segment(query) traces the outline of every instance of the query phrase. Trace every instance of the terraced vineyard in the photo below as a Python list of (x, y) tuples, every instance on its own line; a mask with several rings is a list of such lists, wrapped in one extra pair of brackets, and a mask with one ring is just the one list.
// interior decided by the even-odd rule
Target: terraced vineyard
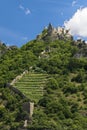
[(43, 96), (44, 90), (43, 88), (45, 87), (48, 77), (48, 75), (46, 74), (41, 74), (33, 73), (29, 73), (25, 75), (19, 80), (14, 84), (15, 87), (21, 91), (24, 95), (30, 99), (35, 102), (38, 102), (41, 97)]

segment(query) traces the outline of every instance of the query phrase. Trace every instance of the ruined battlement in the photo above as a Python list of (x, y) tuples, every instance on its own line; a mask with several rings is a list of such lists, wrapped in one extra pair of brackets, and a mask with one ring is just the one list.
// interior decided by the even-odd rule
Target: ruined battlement
[(72, 40), (73, 38), (71, 34), (70, 35), (69, 30), (66, 30), (66, 29), (62, 27), (58, 27), (56, 28), (51, 25), (53, 24), (49, 24), (47, 28), (46, 26), (45, 30), (44, 28), (45, 32), (43, 35), (44, 30), (42, 33), (43, 34), (38, 35), (37, 38), (37, 39), (41, 40), (41, 39), (45, 40), (49, 39), (53, 41), (56, 40), (61, 39), (59, 40), (69, 39), (67, 40)]
[(65, 37), (69, 39), (72, 39), (72, 35), (68, 32), (70, 31), (65, 29), (66, 28), (60, 27), (54, 28), (50, 23), (47, 29), (47, 34), (50, 36), (55, 36), (60, 39), (60, 37), (63, 38)]

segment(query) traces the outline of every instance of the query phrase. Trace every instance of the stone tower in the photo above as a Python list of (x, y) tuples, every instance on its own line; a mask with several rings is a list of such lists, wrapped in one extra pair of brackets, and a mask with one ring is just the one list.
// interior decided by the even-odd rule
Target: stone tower
[(48, 31), (48, 35), (52, 35), (51, 34), (53, 30), (52, 24), (50, 23), (49, 22), (47, 33)]

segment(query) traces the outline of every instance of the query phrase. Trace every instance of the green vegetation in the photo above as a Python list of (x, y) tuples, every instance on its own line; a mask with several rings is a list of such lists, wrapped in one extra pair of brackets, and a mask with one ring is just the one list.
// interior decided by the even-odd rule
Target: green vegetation
[(3, 130), (12, 130), (16, 129), (15, 130), (20, 127), (23, 126), (24, 122), (24, 118), (26, 115), (26, 114), (22, 109), (22, 105), (24, 101), (25, 103), (25, 100), (21, 98), (18, 94), (16, 94), (8, 88), (0, 88), (0, 129)]
[(14, 84), (14, 86), (18, 89), (32, 101), (37, 102), (42, 98), (44, 92), (44, 88), (46, 84), (47, 78), (48, 80), (48, 75), (47, 74), (43, 74), (42, 72), (42, 74), (34, 73), (30, 73), (23, 76), (23, 77)]
[[(35, 107), (33, 116), (31, 121), (28, 122), (27, 130), (87, 130), (87, 53), (86, 55), (87, 49), (87, 45), (80, 43), (76, 44), (76, 42), (72, 40), (62, 40), (64, 39), (59, 40), (51, 41), (49, 36), (49, 39), (45, 41), (40, 39), (33, 40), (24, 45), (20, 48), (14, 47), (9, 47), (10, 49), (4, 44), (0, 44), (0, 71), (0, 130), (18, 130), (22, 129), (24, 124), (24, 120), (27, 114), (22, 108), (22, 104), (26, 101), (30, 99), (30, 100), (35, 102)], [(20, 90), (22, 93), (28, 97), (25, 99), (16, 93), (13, 92), (10, 88), (6, 86), (6, 83), (11, 83), (14, 78), (19, 75), (23, 73), (27, 69), (29, 73), (24, 75), (22, 78), (15, 83), (15, 87)], [(41, 35), (43, 36), (47, 33), (45, 29)], [(81, 56), (80, 54), (81, 51)]]

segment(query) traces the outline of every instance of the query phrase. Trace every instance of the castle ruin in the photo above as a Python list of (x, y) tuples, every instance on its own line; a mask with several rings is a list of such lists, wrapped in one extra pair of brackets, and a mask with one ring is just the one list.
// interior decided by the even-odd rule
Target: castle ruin
[(46, 32), (43, 36), (43, 31), (42, 34), (38, 35), (37, 38), (37, 39), (41, 40), (41, 39), (45, 40), (50, 39), (51, 41), (58, 40), (58, 39), (61, 40), (67, 40), (65, 39), (69, 40), (73, 40), (73, 38), (71, 34), (70, 35), (69, 30), (66, 30), (66, 29), (62, 27), (58, 27), (56, 28), (51, 25), (53, 24), (49, 24), (48, 27), (47, 27), (43, 30), (46, 30)]
[(70, 39), (71, 41), (72, 38), (71, 33), (70, 35), (69, 30), (64, 29), (66, 28), (60, 27), (54, 28), (50, 23), (47, 30), (47, 35), (52, 37), (54, 39), (52, 40), (60, 39), (61, 40), (67, 38), (69, 40)]

